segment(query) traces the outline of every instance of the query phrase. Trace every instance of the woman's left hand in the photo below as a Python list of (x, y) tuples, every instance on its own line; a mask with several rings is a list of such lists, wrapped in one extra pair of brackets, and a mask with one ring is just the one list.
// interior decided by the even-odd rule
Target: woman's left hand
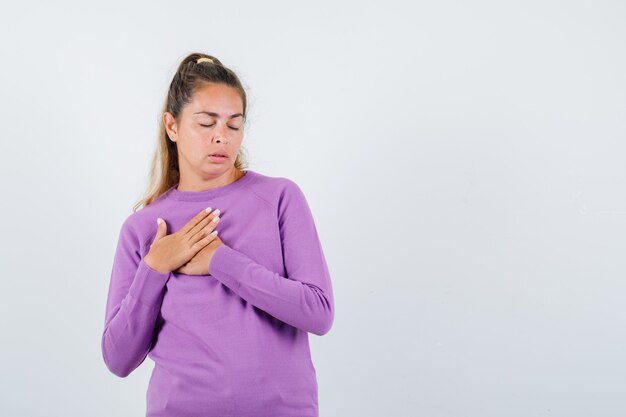
[(217, 235), (211, 242), (202, 249), (196, 253), (196, 255), (190, 259), (187, 263), (172, 272), (190, 275), (208, 275), (208, 273), (210, 262), (215, 251), (219, 246), (224, 245), (223, 241)]

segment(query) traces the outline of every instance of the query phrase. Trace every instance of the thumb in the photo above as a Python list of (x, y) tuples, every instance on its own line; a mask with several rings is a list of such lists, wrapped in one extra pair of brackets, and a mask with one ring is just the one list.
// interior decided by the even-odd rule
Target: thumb
[(166, 223), (161, 217), (157, 218), (157, 224), (158, 224), (157, 228), (157, 232), (155, 236), (154, 241), (155, 241), (163, 237), (167, 234), (167, 227)]

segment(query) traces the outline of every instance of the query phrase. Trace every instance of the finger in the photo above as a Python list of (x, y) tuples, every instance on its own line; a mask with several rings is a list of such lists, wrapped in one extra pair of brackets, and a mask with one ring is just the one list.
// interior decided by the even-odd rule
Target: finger
[[(209, 212), (208, 211), (206, 216), (192, 226), (191, 225), (187, 231), (186, 229), (185, 235), (190, 239), (194, 236), (201, 230), (205, 229), (206, 225), (209, 224), (212, 219), (220, 214), (220, 209), (216, 209)], [(207, 210), (211, 210), (208, 207)], [(192, 243), (198, 240), (196, 239)]]
[(194, 251), (195, 250), (199, 251), (202, 249), (214, 240), (218, 234), (218, 230), (213, 230), (213, 231), (198, 241), (192, 246)]
[(221, 220), (220, 214), (216, 214), (218, 215), (211, 216), (211, 220), (206, 223), (201, 229), (197, 230), (195, 234), (191, 238), (190, 240), (192, 244), (200, 240), (205, 237), (215, 229), (217, 225)]
[(181, 234), (186, 234), (191, 230), (200, 222), (205, 219), (210, 214), (212, 210), (211, 207), (207, 207), (207, 208), (203, 210), (197, 214), (184, 225), (180, 230)]
[(155, 237), (153, 241), (155, 241), (161, 238), (167, 234), (167, 225), (165, 221), (161, 218), (157, 218), (157, 231)]
[[(193, 248), (196, 244), (200, 243), (199, 248), (202, 249), (206, 244), (212, 240), (210, 236), (211, 232), (216, 232), (212, 235), (214, 236), (218, 233), (215, 229), (217, 225), (221, 220), (220, 216), (214, 216), (210, 222), (208, 222), (206, 226), (202, 229), (197, 231), (195, 235), (191, 236), (189, 242)], [(208, 238), (208, 242), (206, 239), (203, 244), (202, 240)]]
[(221, 213), (219, 209), (216, 209), (211, 212), (210, 216), (207, 217), (200, 222), (187, 233), (190, 243), (193, 244), (195, 243), (212, 231), (221, 218), (220, 217)]

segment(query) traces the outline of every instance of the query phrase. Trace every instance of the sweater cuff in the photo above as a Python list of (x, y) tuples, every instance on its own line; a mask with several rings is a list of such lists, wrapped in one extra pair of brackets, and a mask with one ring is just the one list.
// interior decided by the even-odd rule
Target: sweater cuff
[(245, 268), (250, 260), (245, 255), (224, 244), (218, 247), (215, 251), (211, 259), (209, 266), (209, 274), (237, 293), (241, 284), (240, 279), (245, 272)]
[(161, 273), (152, 269), (142, 258), (140, 262), (133, 281), (129, 289), (129, 294), (141, 304), (150, 308), (159, 307), (163, 296), (165, 286), (171, 274), (170, 272), (166, 273)]

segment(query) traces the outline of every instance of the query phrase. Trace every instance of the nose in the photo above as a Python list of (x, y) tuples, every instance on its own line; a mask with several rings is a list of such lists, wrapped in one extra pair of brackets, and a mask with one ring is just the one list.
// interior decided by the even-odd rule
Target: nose
[(215, 142), (219, 142), (221, 143), (225, 141), (224, 127), (220, 127), (222, 128), (216, 128), (212, 141)]

